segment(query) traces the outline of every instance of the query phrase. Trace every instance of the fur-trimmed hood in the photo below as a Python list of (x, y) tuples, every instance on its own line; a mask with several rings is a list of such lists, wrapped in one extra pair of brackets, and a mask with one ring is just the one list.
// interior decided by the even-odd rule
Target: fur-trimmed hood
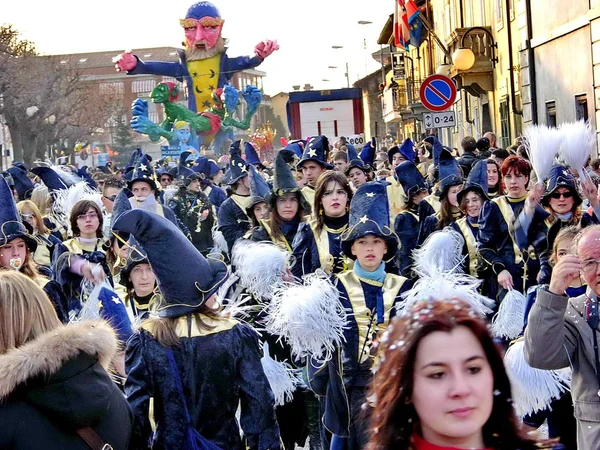
[(104, 368), (108, 367), (117, 350), (117, 339), (115, 333), (108, 323), (101, 321), (86, 321), (81, 323), (66, 325), (39, 336), (38, 338), (18, 348), (12, 350), (0, 356), (0, 402), (4, 401), (21, 385), (32, 379), (49, 379), (60, 371), (68, 362), (73, 360), (82, 354), (88, 355), (87, 359), (97, 360)]

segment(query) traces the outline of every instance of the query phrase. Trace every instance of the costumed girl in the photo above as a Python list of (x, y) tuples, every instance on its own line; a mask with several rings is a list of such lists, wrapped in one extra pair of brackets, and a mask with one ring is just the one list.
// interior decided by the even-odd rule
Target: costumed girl
[(371, 167), (367, 164), (361, 159), (354, 159), (350, 161), (345, 173), (348, 178), (351, 182), (354, 189), (358, 189), (361, 185), (370, 181), (373, 181), (373, 173)]
[(57, 245), (55, 249), (53, 267), (56, 279), (61, 286), (68, 300), (68, 311), (70, 315), (79, 311), (82, 306), (81, 300), (86, 301), (88, 292), (83, 287), (84, 280), (94, 284), (106, 280), (112, 285), (112, 275), (106, 259), (106, 251), (102, 232), (103, 218), (100, 207), (95, 200), (79, 200), (73, 207), (70, 213), (70, 226), (73, 237)]
[(50, 233), (43, 220), (40, 212), (36, 205), (30, 200), (25, 200), (20, 202), (16, 205), (22, 219), (30, 225), (32, 230), (32, 236), (38, 239), (38, 245), (33, 257), (35, 262), (38, 266), (39, 270), (49, 277), (51, 276), (52, 256), (55, 246), (62, 241), (57, 238), (55, 234)]
[(192, 170), (203, 175), (201, 179), (202, 191), (208, 198), (213, 206), (215, 216), (217, 213), (222, 203), (227, 199), (227, 195), (225, 191), (219, 187), (217, 178), (222, 174), (222, 169), (219, 168), (215, 162), (205, 157), (201, 156), (195, 160)]
[[(160, 299), (156, 309), (157, 316), (146, 320), (128, 342), (126, 352), (126, 365), (127, 377), (125, 392), (134, 412), (134, 425), (130, 447), (135, 448), (146, 448), (151, 440), (153, 449), (171, 449), (194, 445), (204, 448), (274, 450), (280, 449), (279, 429), (275, 417), (273, 395), (261, 366), (257, 333), (247, 326), (220, 314), (215, 304), (216, 291), (227, 281), (229, 274), (227, 266), (222, 261), (202, 256), (172, 223), (154, 214), (139, 210), (123, 213), (114, 224), (113, 231), (131, 233), (145, 251), (159, 284)], [(148, 413), (152, 397), (154, 401), (154, 415), (157, 430), (153, 435)], [(186, 272), (172, 261), (173, 254), (186, 263)], [(242, 404), (240, 425), (236, 419), (236, 411), (240, 400)], [(240, 436), (240, 426), (246, 441), (244, 445)]]
[(399, 241), (389, 225), (389, 212), (385, 186), (378, 182), (370, 182), (360, 186), (351, 202), (349, 227), (342, 235), (343, 253), (355, 260), (353, 268), (345, 273), (336, 274), (335, 281), (340, 294), (340, 300), (347, 313), (347, 321), (344, 331), (345, 341), (339, 351), (328, 363), (327, 367), (314, 367), (314, 361), (309, 365), (309, 383), (318, 395), (325, 395), (325, 407), (323, 422), (325, 428), (333, 433), (331, 449), (362, 449), (368, 440), (366, 423), (362, 416), (367, 387), (372, 378), (372, 371), (379, 363), (377, 353), (379, 334), (395, 313), (394, 306), (401, 301), (401, 294), (411, 286), (406, 278), (385, 272), (385, 261), (395, 257)]
[[(397, 216), (404, 206), (404, 203), (407, 198), (402, 188), (402, 186), (395, 176), (395, 172), (384, 180), (389, 183), (387, 186), (387, 192), (390, 214), (390, 223), (394, 223), (396, 215)], [(394, 171), (397, 166), (404, 161), (409, 161), (414, 162), (416, 155), (414, 149), (414, 145), (410, 138), (407, 138), (399, 148), (396, 144), (388, 150), (388, 161), (393, 171)]]
[(478, 162), (471, 168), (465, 184), (462, 190), (457, 195), (458, 202), (465, 216), (457, 220), (450, 225), (453, 229), (462, 235), (465, 243), (462, 251), (463, 259), (463, 271), (476, 278), (485, 279), (482, 275), (478, 276), (479, 254), (477, 246), (479, 214), (484, 203), (489, 200), (487, 193), (487, 181), (488, 165), (487, 161), (483, 160)]
[(349, 210), (349, 205), (353, 195), (352, 190), (347, 179), (344, 174), (334, 171), (326, 171), (318, 178), (314, 202), (315, 213), (308, 222), (301, 223), (293, 243), (293, 255), (295, 262), (292, 267), (292, 273), (299, 278), (306, 274), (314, 273), (319, 268), (328, 274), (344, 272), (348, 267), (348, 263), (342, 254), (340, 236), (348, 228)]
[(520, 449), (550, 448), (552, 445), (531, 441), (520, 428), (512, 403), (511, 384), (504, 368), (502, 358), (488, 330), (486, 321), (471, 305), (460, 299), (433, 298), (418, 302), (394, 319), (382, 339), (383, 344), (380, 352), (383, 362), (375, 376), (371, 387), (370, 440), (367, 449), (371, 450)]
[(498, 196), (504, 195), (504, 191), (501, 171), (499, 165), (496, 161), (492, 159), (486, 160), (487, 164), (488, 184), (488, 197), (492, 199)]
[[(590, 215), (587, 211), (582, 213), (580, 206), (582, 199), (577, 189), (576, 180), (566, 167), (554, 165), (551, 169), (545, 192), (540, 200), (539, 191), (535, 189), (530, 191), (520, 219), (521, 227), (516, 236), (522, 248), (535, 243), (528, 241), (528, 230), (535, 211), (535, 206), (540, 202), (548, 214), (544, 221), (546, 228), (547, 248), (552, 250), (555, 238), (562, 228), (574, 225), (583, 228), (598, 221), (595, 214)], [(589, 200), (593, 211), (600, 213), (600, 203), (597, 197), (597, 190), (591, 180), (582, 180), (582, 191)], [(551, 275), (551, 268), (548, 263), (541, 266), (541, 273), (538, 280), (541, 284), (549, 283)]]
[(418, 243), (422, 244), (432, 232), (443, 229), (448, 226), (462, 216), (457, 196), (462, 188), (463, 181), (461, 171), (457, 161), (447, 150), (441, 152), (439, 159), (439, 179), (438, 188), (440, 193), (439, 196), (441, 206), (439, 212), (427, 217), (420, 225)]
[(507, 195), (496, 197), (492, 201), (484, 203), (479, 217), (479, 249), (480, 255), (488, 270), (493, 273), (490, 283), (497, 282), (503, 290), (498, 293), (498, 299), (502, 299), (508, 289), (514, 289), (524, 294), (528, 288), (535, 284), (541, 262), (547, 261), (546, 246), (546, 227), (544, 221), (548, 214), (539, 206), (535, 206), (534, 218), (527, 232), (527, 241), (535, 243), (533, 249), (520, 246), (516, 237), (516, 230), (522, 226), (519, 217), (523, 209), (527, 198), (527, 188), (531, 171), (531, 166), (527, 161), (514, 155), (504, 161), (501, 171), (507, 191)]
[(412, 251), (418, 246), (418, 237), (420, 220), (418, 214), (419, 203), (428, 195), (427, 185), (422, 175), (416, 166), (411, 161), (405, 161), (398, 165), (395, 170), (397, 180), (401, 183), (402, 187), (408, 198), (403, 209), (396, 217), (394, 228), (399, 240), (400, 244), (397, 257), (397, 262), (400, 274), (408, 278), (412, 278)]
[(270, 241), (284, 250), (292, 252), (292, 246), (300, 225), (311, 212), (310, 206), (295, 181), (293, 174), (280, 151), (276, 157), (274, 165), (273, 187), (266, 198), (271, 210), (269, 218), (260, 219), (260, 226), (253, 230), (250, 238), (254, 241)]
[(40, 274), (33, 258), (38, 245), (38, 240), (29, 234), (22, 222), (9, 187), (4, 178), (0, 178), (0, 270), (16, 270), (25, 275), (41, 287), (48, 296), (52, 303), (60, 320), (64, 323), (69, 321), (67, 306), (67, 301), (59, 284)]

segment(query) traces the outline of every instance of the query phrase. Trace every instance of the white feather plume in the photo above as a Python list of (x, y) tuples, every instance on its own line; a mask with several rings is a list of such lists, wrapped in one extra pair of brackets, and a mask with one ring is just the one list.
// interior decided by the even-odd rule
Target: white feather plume
[(255, 242), (244, 239), (239, 239), (234, 246), (232, 252), (232, 264), (235, 268), (241, 284), (252, 294), (261, 299), (270, 299), (275, 288), (282, 283), (282, 275), (289, 264), (290, 254), (277, 246), (270, 242)]
[(505, 355), (504, 360), (508, 375), (511, 382), (512, 392), (512, 399), (518, 416), (521, 417), (541, 410), (549, 406), (552, 400), (560, 398), (566, 392), (570, 390), (570, 369), (552, 370), (542, 370), (533, 368), (527, 364), (524, 355), (524, 340), (519, 340), (509, 347)]
[(82, 200), (90, 200), (95, 202), (102, 212), (104, 210), (101, 199), (102, 197), (101, 193), (97, 190), (90, 187), (85, 181), (81, 181), (67, 188), (54, 193), (55, 199), (51, 209), (51, 213), (56, 220), (67, 229), (71, 232), (70, 221), (70, 217), (71, 211), (75, 204)]
[(414, 270), (419, 277), (431, 277), (438, 273), (453, 270), (461, 265), (463, 258), (462, 251), (464, 244), (464, 239), (458, 232), (447, 226), (444, 230), (433, 232), (425, 241), (421, 247), (413, 251)]
[(168, 205), (169, 203), (175, 196), (179, 191), (179, 187), (176, 185), (170, 185), (163, 189), (163, 200), (165, 205)]
[(524, 132), (524, 144), (527, 150), (532, 167), (536, 174), (539, 181), (543, 182), (548, 179), (555, 157), (563, 140), (563, 134), (555, 128), (549, 128), (544, 125), (532, 125)]
[(346, 312), (339, 300), (339, 292), (323, 271), (319, 270), (303, 277), (303, 284), (285, 283), (275, 289), (271, 302), (267, 309), (267, 318), (266, 329), (269, 333), (281, 336), (290, 345), (293, 355), (298, 357), (311, 356), (319, 360), (327, 360), (331, 359), (333, 352), (343, 341), (343, 330), (346, 323)]
[(214, 245), (212, 252), (216, 253), (229, 254), (228, 244), (222, 232), (218, 229), (218, 225), (215, 225), (212, 230), (212, 234)]
[(575, 170), (581, 171), (585, 166), (588, 159), (596, 147), (596, 133), (589, 122), (579, 121), (575, 122), (565, 123), (560, 126), (559, 130), (563, 138), (561, 146), (559, 151), (562, 158), (566, 164)]
[(263, 343), (263, 356), (261, 362), (263, 369), (275, 398), (276, 405), (280, 406), (292, 400), (294, 392), (300, 381), (300, 374), (298, 370), (293, 368), (290, 364), (284, 361), (279, 362), (270, 357), (268, 343)]
[(521, 292), (512, 289), (509, 290), (500, 304), (498, 311), (492, 320), (491, 329), (492, 335), (499, 337), (510, 339), (516, 339), (521, 333), (524, 326), (524, 317), (527, 304), (527, 299)]
[(407, 311), (417, 302), (431, 298), (442, 299), (459, 298), (471, 304), (475, 310), (484, 315), (492, 312), (495, 302), (479, 293), (478, 289), (482, 281), (462, 272), (461, 263), (463, 259), (462, 252), (464, 241), (463, 237), (453, 229), (448, 227), (443, 230), (434, 232), (428, 237), (420, 249), (413, 251), (414, 269), (419, 278), (412, 288), (403, 294), (404, 301), (399, 303), (396, 307), (399, 313)]

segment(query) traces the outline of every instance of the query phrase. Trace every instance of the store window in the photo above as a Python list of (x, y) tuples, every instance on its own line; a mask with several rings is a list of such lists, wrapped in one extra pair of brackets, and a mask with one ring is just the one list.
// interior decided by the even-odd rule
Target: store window
[(500, 140), (502, 148), (506, 148), (510, 145), (511, 139), (510, 120), (508, 99), (504, 99), (506, 100), (501, 101), (499, 107), (500, 122), (501, 126), (500, 135)]
[(581, 94), (575, 96), (575, 102), (576, 120), (582, 120), (587, 121), (589, 117), (588, 113), (587, 94)]

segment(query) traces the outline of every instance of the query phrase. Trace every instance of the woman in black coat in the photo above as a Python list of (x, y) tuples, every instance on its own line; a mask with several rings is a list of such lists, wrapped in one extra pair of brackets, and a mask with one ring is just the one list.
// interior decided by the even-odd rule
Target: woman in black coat
[(115, 450), (124, 450), (128, 448), (133, 418), (129, 405), (106, 371), (117, 350), (117, 339), (111, 327), (104, 322), (83, 322), (66, 326), (60, 323), (52, 305), (40, 287), (26, 276), (14, 271), (0, 271), (0, 346), (0, 448), (8, 450), (52, 449), (90, 450), (81, 434), (96, 435), (103, 444), (108, 444)]

